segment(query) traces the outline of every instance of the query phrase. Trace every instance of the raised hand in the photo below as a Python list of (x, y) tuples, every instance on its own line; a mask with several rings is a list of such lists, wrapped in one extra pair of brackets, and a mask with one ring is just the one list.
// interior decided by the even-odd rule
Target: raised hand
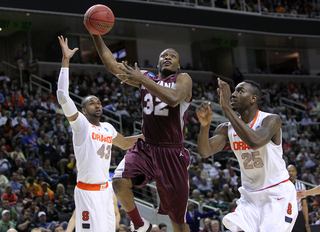
[(119, 68), (120, 69), (126, 73), (127, 74), (117, 74), (117, 77), (121, 79), (122, 80), (121, 84), (126, 83), (130, 84), (134, 83), (136, 84), (141, 83), (141, 79), (146, 78), (141, 72), (141, 71), (138, 66), (136, 62), (135, 64), (135, 68), (133, 68), (128, 65), (124, 62), (122, 62), (122, 63), (124, 67), (120, 66), (120, 65), (118, 66)]
[(211, 102), (205, 101), (204, 101), (196, 111), (199, 121), (203, 127), (204, 126), (210, 125), (211, 121), (212, 121), (213, 113), (210, 107)]
[(229, 84), (223, 81), (219, 78), (217, 79), (219, 88), (217, 90), (220, 96), (220, 103), (221, 107), (228, 106), (230, 105), (231, 92)]
[(62, 50), (63, 58), (61, 59), (65, 59), (69, 60), (73, 57), (74, 53), (78, 50), (78, 48), (74, 48), (72, 51), (68, 46), (68, 40), (67, 38), (63, 39), (65, 38), (61, 35), (62, 36), (58, 36), (59, 42)]

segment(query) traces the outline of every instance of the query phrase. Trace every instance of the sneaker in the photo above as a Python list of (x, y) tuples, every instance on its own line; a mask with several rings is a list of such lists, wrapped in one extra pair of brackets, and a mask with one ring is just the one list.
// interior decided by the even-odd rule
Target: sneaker
[(152, 228), (152, 224), (143, 218), (142, 219), (144, 223), (145, 224), (141, 227), (134, 227), (134, 225), (131, 221), (130, 223), (131, 231), (134, 232), (150, 232)]

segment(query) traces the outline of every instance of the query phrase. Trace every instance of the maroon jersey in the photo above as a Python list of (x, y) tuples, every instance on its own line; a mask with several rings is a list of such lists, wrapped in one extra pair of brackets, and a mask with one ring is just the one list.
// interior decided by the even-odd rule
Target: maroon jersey
[[(163, 102), (143, 86), (141, 86), (142, 109), (143, 113), (143, 122), (142, 131), (146, 139), (146, 140), (153, 141), (159, 143), (182, 143), (185, 138), (186, 133), (185, 129), (187, 116), (187, 113), (190, 103), (183, 101), (175, 107), (172, 107), (167, 104)], [(143, 74), (158, 84), (166, 87), (173, 88), (174, 85), (179, 74), (169, 77), (165, 79), (161, 79), (157, 76), (150, 72), (147, 72)]]

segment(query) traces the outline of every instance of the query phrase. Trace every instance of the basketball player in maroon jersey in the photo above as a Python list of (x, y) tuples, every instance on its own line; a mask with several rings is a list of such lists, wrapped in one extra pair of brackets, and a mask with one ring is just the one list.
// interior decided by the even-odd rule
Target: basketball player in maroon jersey
[(152, 226), (150, 223), (141, 217), (134, 202), (134, 197), (131, 189), (134, 184), (140, 188), (152, 180), (156, 180), (156, 186), (161, 200), (158, 213), (168, 215), (171, 220), (174, 231), (190, 231), (185, 219), (188, 197), (188, 168), (190, 161), (190, 155), (187, 149), (184, 148), (182, 144), (185, 137), (185, 128), (187, 113), (192, 97), (192, 78), (186, 73), (177, 73), (180, 67), (179, 60), (179, 55), (173, 48), (166, 49), (159, 55), (158, 70), (158, 75), (155, 75), (151, 72), (140, 70), (136, 63), (134, 69), (123, 63), (118, 63), (110, 51), (104, 43), (100, 36), (92, 35), (95, 45), (100, 57), (107, 69), (119, 78), (123, 83), (127, 83), (139, 88), (141, 92), (143, 115), (143, 125), (142, 130), (145, 137), (145, 141), (139, 139), (128, 151), (116, 170), (113, 179), (113, 188), (120, 203), (126, 211), (133, 223), (132, 227), (132, 231), (150, 231)]

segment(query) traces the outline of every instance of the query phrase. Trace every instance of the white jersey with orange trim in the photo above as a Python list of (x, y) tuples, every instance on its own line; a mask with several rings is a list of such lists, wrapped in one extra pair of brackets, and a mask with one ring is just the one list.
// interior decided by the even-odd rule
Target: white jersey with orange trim
[(90, 123), (83, 114), (79, 112), (78, 118), (74, 121), (69, 123), (73, 130), (73, 141), (74, 149), (77, 165), (78, 172), (77, 177), (77, 182), (80, 181), (84, 183), (93, 184), (105, 184), (109, 179), (109, 173), (111, 154), (112, 143), (113, 139), (117, 136), (117, 132), (113, 126), (109, 123), (104, 122), (99, 124), (101, 126), (96, 126)]
[[(285, 162), (282, 157), (282, 141), (278, 146), (271, 141), (270, 141), (265, 145), (258, 149), (254, 150), (244, 143), (235, 131), (230, 122), (228, 124), (228, 135), (231, 147), (239, 162), (241, 173), (242, 186), (248, 191), (255, 191), (264, 189), (277, 184), (288, 179), (289, 177)], [(252, 122), (248, 123), (248, 126), (254, 130), (258, 129), (261, 125), (263, 119), (272, 114), (264, 112), (258, 110), (254, 119)]]

